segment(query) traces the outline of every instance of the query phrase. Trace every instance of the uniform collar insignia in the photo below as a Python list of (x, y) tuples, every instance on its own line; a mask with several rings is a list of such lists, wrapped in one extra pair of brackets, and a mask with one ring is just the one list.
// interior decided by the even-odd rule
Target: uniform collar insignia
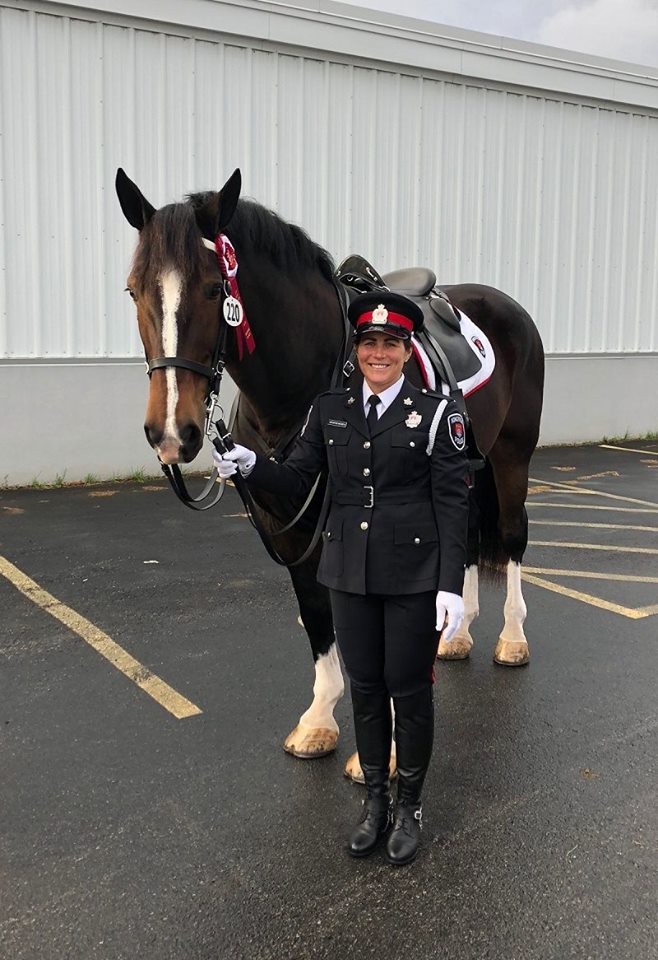
[(403, 399), (403, 404), (406, 406), (411, 406), (413, 402), (411, 398), (407, 397)]

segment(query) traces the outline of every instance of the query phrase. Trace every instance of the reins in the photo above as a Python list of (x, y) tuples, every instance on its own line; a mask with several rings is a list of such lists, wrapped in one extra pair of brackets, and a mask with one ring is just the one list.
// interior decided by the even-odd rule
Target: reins
[[(203, 237), (203, 244), (216, 252), (224, 281), (219, 306), (219, 332), (210, 367), (178, 356), (156, 358), (147, 362), (147, 373), (150, 377), (153, 370), (174, 367), (189, 370), (209, 380), (206, 396), (205, 435), (221, 455), (236, 446), (223, 419), (224, 414), (219, 402), (219, 394), (226, 361), (229, 325), (237, 329), (246, 322), (236, 281), (237, 261), (227, 238), (220, 236), (214, 245)], [(322, 475), (319, 475), (300, 510), (284, 527), (273, 533), (266, 530), (258, 517), (257, 506), (245, 481), (238, 469), (233, 477), (233, 483), (244, 506), (248, 518), (258, 533), (270, 557), (279, 565), (294, 567), (306, 561), (314, 551), (322, 533), (330, 502), (330, 485), (327, 477), (320, 513), (310, 543), (301, 556), (292, 562), (286, 561), (275, 548), (272, 539), (289, 531), (300, 521), (314, 499), (322, 481)], [(214, 465), (210, 477), (200, 493), (194, 497), (188, 490), (178, 464), (161, 464), (162, 470), (177, 497), (185, 506), (196, 511), (205, 511), (216, 505), (225, 493), (226, 480), (221, 480), (217, 485), (218, 471)], [(333, 281), (340, 305), (343, 328), (343, 340), (332, 374), (330, 388), (336, 388), (354, 369), (348, 350), (350, 342), (345, 291), (338, 282)], [(277, 446), (271, 456), (275, 459), (283, 454), (300, 432), (301, 424), (293, 429)], [(245, 343), (252, 349), (253, 339), (247, 324), (247, 333), (241, 331)], [(234, 260), (223, 255), (227, 243)], [(227, 263), (231, 264), (232, 270), (227, 270)], [(212, 495), (214, 487), (218, 486), (216, 493)]]

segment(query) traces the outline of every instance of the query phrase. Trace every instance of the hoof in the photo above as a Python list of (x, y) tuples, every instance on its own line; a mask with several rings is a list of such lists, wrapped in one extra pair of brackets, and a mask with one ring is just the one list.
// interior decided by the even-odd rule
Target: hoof
[(519, 641), (507, 640), (500, 636), (494, 654), (494, 662), (501, 665), (510, 666), (520, 666), (529, 663), (529, 651), (528, 644), (526, 640)]
[[(364, 777), (359, 758), (358, 752), (356, 752), (349, 757), (344, 769), (344, 776), (356, 783), (364, 784)], [(397, 774), (397, 762), (395, 750), (392, 750), (389, 766), (389, 776), (391, 780), (395, 778)]]
[(336, 748), (338, 733), (327, 728), (306, 728), (298, 725), (289, 735), (284, 742), (284, 750), (295, 757), (303, 759), (313, 759), (325, 756), (333, 752)]
[(458, 635), (450, 643), (446, 643), (441, 636), (439, 643), (437, 653), (437, 659), (448, 660), (462, 660), (468, 658), (473, 645), (473, 641), (470, 635)]

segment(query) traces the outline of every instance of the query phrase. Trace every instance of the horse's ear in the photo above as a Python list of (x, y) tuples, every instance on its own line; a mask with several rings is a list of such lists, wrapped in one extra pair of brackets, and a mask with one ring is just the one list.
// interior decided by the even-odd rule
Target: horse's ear
[(236, 168), (219, 193), (220, 204), (219, 211), (219, 219), (217, 233), (221, 232), (229, 223), (235, 211), (241, 191), (241, 172), (239, 168)]
[(198, 225), (204, 237), (213, 241), (229, 223), (235, 211), (241, 190), (241, 174), (238, 167), (219, 191), (198, 196), (197, 203), (201, 204), (195, 207), (195, 214)]
[(118, 168), (115, 181), (116, 190), (123, 213), (130, 224), (140, 232), (155, 213), (155, 209), (144, 197), (137, 186), (129, 179), (122, 168)]

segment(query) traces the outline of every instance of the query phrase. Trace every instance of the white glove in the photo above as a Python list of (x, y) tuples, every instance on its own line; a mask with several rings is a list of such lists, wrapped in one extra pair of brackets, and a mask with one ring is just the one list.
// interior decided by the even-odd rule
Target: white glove
[(463, 620), (464, 614), (464, 603), (461, 596), (443, 591), (438, 591), (436, 599), (436, 630), (442, 634), (442, 638), (445, 642), (449, 642), (453, 639)]
[(227, 479), (235, 474), (238, 469), (243, 477), (249, 476), (256, 462), (256, 454), (251, 450), (243, 446), (236, 444), (233, 449), (221, 455), (213, 446), (212, 453), (213, 461), (218, 470), (219, 475), (221, 479)]

